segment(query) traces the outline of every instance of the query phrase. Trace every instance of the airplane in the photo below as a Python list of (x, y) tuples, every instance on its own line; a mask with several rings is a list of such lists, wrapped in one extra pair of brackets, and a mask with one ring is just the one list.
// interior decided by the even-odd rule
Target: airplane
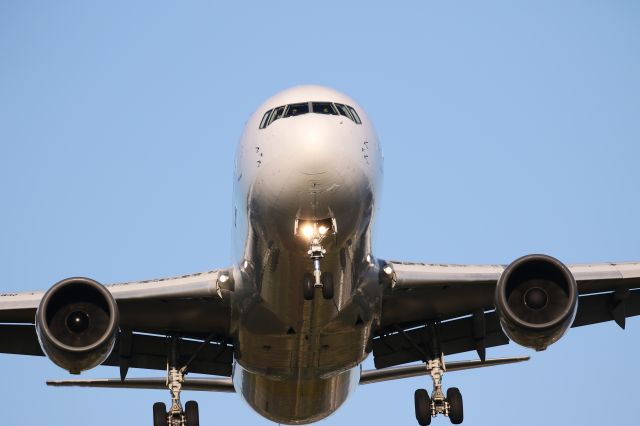
[[(183, 276), (105, 285), (85, 277), (68, 277), (44, 291), (0, 294), (0, 353), (44, 356), (73, 375), (100, 365), (119, 367), (120, 378), (48, 381), (48, 385), (111, 388), (168, 389), (172, 398), (169, 408), (162, 401), (153, 405), (153, 426), (199, 426), (198, 402), (181, 402), (181, 390), (236, 392), (261, 416), (281, 424), (310, 424), (331, 415), (344, 403), (357, 386), (423, 375), (430, 377), (432, 390), (418, 389), (414, 394), (416, 421), (425, 426), (441, 414), (457, 425), (464, 420), (463, 402), (459, 388), (442, 389), (445, 372), (524, 362), (528, 357), (486, 358), (486, 349), (513, 342), (540, 352), (559, 340), (569, 328), (611, 321), (624, 328), (626, 318), (640, 314), (640, 262), (567, 265), (546, 254), (527, 254), (506, 265), (429, 264), (376, 258), (372, 241), (372, 226), (379, 198), (383, 159), (379, 141), (368, 115), (353, 99), (331, 88), (310, 85), (288, 88), (265, 101), (247, 120), (235, 157), (233, 199), (233, 265)], [(155, 378), (127, 378), (131, 367), (163, 371), (166, 375)], [(447, 355), (476, 351), (478, 359), (444, 363)], [(375, 369), (363, 372), (361, 364), (372, 353)], [(188, 378), (188, 372), (212, 376)]]

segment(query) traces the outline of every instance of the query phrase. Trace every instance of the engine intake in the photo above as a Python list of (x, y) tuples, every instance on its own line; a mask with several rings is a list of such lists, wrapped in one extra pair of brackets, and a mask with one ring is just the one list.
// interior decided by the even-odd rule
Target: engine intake
[(496, 288), (495, 303), (503, 330), (510, 339), (521, 345), (542, 351), (558, 340), (572, 324), (577, 308), (578, 291), (574, 277), (566, 266), (558, 260), (546, 255), (535, 254), (522, 257), (512, 262), (501, 275)]
[(73, 374), (93, 368), (105, 361), (113, 350), (119, 326), (119, 315), (117, 305), (112, 295), (104, 286), (93, 280), (86, 278), (77, 277), (63, 280), (57, 283), (46, 292), (41, 301), (36, 314), (36, 328), (41, 347), (44, 353), (57, 365)]

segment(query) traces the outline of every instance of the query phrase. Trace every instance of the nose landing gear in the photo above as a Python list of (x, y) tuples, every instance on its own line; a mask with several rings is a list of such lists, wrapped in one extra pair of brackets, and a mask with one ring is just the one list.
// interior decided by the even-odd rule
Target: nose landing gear
[(315, 279), (314, 286), (318, 287), (322, 287), (321, 274), (322, 274), (320, 268), (321, 264), (321, 260), (326, 252), (326, 249), (323, 248), (321, 244), (320, 237), (315, 237), (311, 240), (310, 249), (308, 250), (308, 254), (312, 261), (314, 266), (313, 275)]
[(334, 294), (334, 285), (333, 274), (330, 272), (322, 272), (321, 267), (321, 261), (326, 253), (326, 249), (322, 245), (322, 241), (327, 235), (336, 233), (336, 225), (335, 220), (330, 218), (314, 222), (295, 222), (295, 235), (303, 237), (309, 241), (309, 249), (307, 253), (313, 264), (313, 272), (304, 274), (302, 281), (304, 298), (306, 300), (313, 300), (316, 288), (322, 288), (323, 299), (332, 299)]
[(454, 387), (447, 390), (446, 397), (443, 392), (441, 382), (443, 376), (446, 369), (442, 354), (438, 359), (428, 361), (426, 367), (433, 382), (433, 390), (430, 397), (425, 389), (417, 389), (414, 394), (416, 419), (421, 426), (430, 425), (432, 417), (442, 414), (449, 417), (452, 424), (461, 424), (463, 420), (463, 408), (462, 397), (459, 389)]
[(312, 261), (314, 269), (313, 274), (307, 273), (303, 276), (303, 288), (305, 300), (311, 300), (314, 298), (315, 288), (321, 288), (324, 300), (333, 298), (333, 274), (330, 272), (321, 272), (321, 260), (326, 252), (326, 251), (322, 246), (319, 238), (313, 238), (309, 249), (308, 254)]
[(324, 299), (332, 299), (334, 294), (333, 275), (331, 272), (325, 272), (320, 274), (320, 284), (318, 285), (314, 276), (310, 273), (305, 273), (303, 277), (303, 292), (305, 300), (313, 300), (315, 293), (315, 288), (319, 286), (322, 290), (322, 294)]

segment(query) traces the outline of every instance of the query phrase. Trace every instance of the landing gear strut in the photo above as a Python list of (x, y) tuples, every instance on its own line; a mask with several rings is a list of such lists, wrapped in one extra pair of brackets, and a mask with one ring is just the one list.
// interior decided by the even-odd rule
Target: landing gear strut
[[(177, 368), (178, 353), (177, 349), (178, 341), (178, 337), (171, 337), (171, 351), (168, 364), (167, 373), (167, 386), (171, 393), (171, 408), (167, 411), (165, 403), (158, 402), (153, 405), (153, 426), (199, 426), (199, 418), (198, 405), (196, 401), (188, 401), (183, 409), (180, 398), (180, 395), (189, 364), (191, 360), (181, 368)], [(205, 344), (210, 343), (206, 340)], [(197, 352), (192, 359), (197, 355)]]
[[(330, 220), (326, 223), (308, 223), (303, 226), (302, 235), (309, 239), (309, 249), (307, 253), (313, 264), (313, 272), (304, 274), (302, 282), (303, 286), (303, 292), (305, 300), (311, 300), (314, 298), (315, 288), (322, 288), (323, 299), (332, 299), (334, 293), (333, 276), (331, 272), (322, 272), (321, 267), (321, 261), (326, 253), (326, 249), (322, 245), (322, 240), (331, 232), (335, 232), (335, 224)], [(299, 225), (296, 221), (296, 234)]]
[(446, 397), (442, 390), (442, 377), (446, 368), (442, 354), (439, 358), (428, 361), (426, 367), (432, 379), (433, 385), (431, 397), (425, 389), (419, 389), (415, 391), (415, 412), (417, 421), (422, 426), (430, 425), (432, 417), (442, 414), (449, 417), (450, 421), (454, 424), (460, 424), (463, 420), (463, 406), (461, 392), (455, 387), (447, 389)]

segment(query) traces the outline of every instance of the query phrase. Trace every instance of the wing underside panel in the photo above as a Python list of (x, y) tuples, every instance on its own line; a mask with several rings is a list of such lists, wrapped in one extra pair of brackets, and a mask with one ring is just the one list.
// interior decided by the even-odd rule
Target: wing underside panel
[(381, 335), (373, 340), (374, 361), (376, 368), (383, 368), (426, 359), (433, 359), (439, 357), (438, 348), (433, 346), (435, 335), (439, 338), (440, 345), (439, 351), (447, 355), (476, 350), (483, 359), (485, 348), (508, 344), (509, 340), (501, 329), (497, 315), (494, 311), (486, 313), (480, 311), (473, 315), (436, 324), (426, 325), (406, 330), (398, 327), (396, 331)]
[[(113, 352), (102, 365), (158, 370), (165, 371), (169, 350), (169, 342), (166, 336), (132, 333), (127, 337), (120, 333)], [(196, 355), (189, 368), (189, 372), (222, 376), (230, 376), (232, 371), (233, 353), (233, 347), (227, 343), (217, 342), (204, 343), (204, 340), (180, 338), (179, 343), (181, 362), (186, 363), (195, 353)], [(1, 324), (0, 329), (0, 353), (44, 356), (39, 344), (34, 326), (23, 324)]]

